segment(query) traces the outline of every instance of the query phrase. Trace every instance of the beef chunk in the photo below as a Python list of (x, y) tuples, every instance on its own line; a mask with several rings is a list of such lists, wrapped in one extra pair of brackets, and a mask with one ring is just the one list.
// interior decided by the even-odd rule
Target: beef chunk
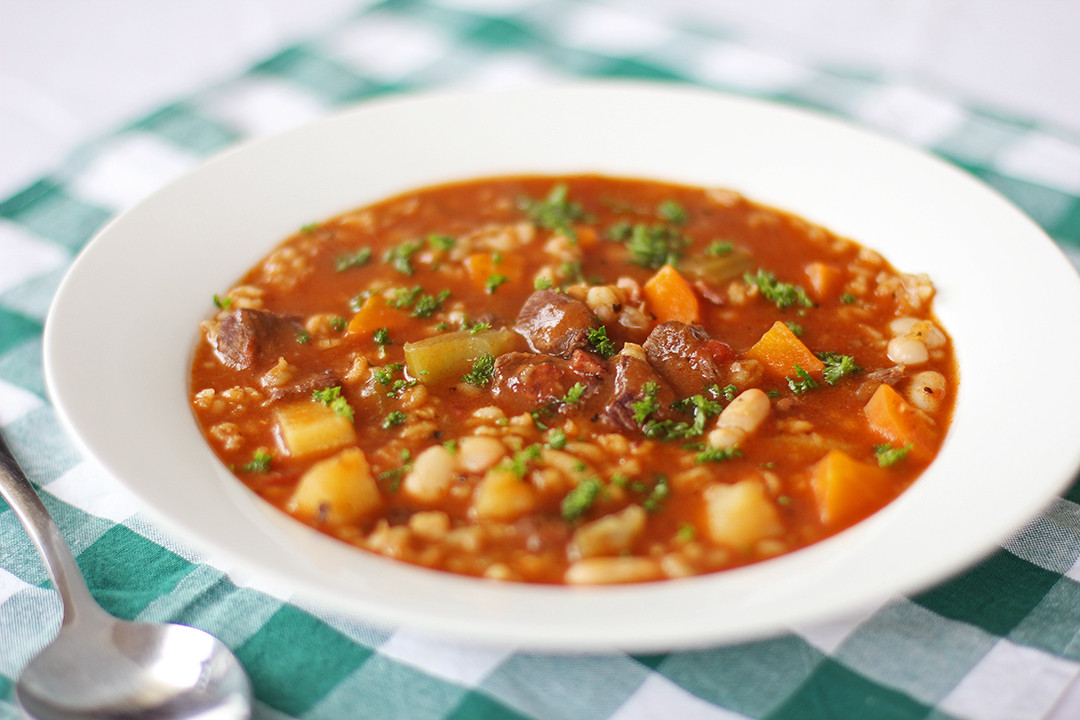
[(492, 385), (492, 396), (507, 413), (512, 415), (535, 410), (564, 398), (574, 384), (583, 383), (587, 386), (586, 394), (598, 385), (599, 380), (597, 376), (582, 372), (586, 367), (569, 360), (551, 355), (519, 352), (510, 352), (502, 355), (496, 359)]
[(330, 369), (305, 375), (282, 385), (271, 385), (267, 387), (268, 394), (272, 400), (310, 398), (315, 391), (323, 390), (333, 387), (342, 385), (341, 379)]
[(585, 303), (566, 294), (550, 290), (537, 290), (529, 296), (518, 315), (514, 328), (524, 337), (535, 352), (558, 356), (567, 359), (571, 357), (575, 349), (585, 348), (588, 344), (587, 332), (597, 323), (594, 314)]
[(653, 329), (643, 345), (650, 364), (666, 379), (682, 398), (700, 393), (705, 388), (722, 380), (721, 364), (735, 355), (729, 346), (712, 338), (699, 326), (670, 321), (662, 324)]
[(635, 417), (635, 410), (630, 406), (646, 397), (645, 386), (649, 383), (655, 384), (658, 390), (656, 394), (656, 409), (647, 418), (651, 420), (662, 420), (670, 417), (670, 406), (676, 399), (674, 393), (666, 381), (646, 362), (637, 358), (625, 355), (620, 355), (613, 359), (613, 378), (610, 394), (605, 401), (605, 405), (600, 417), (603, 421), (617, 429), (625, 431), (633, 431), (640, 430), (641, 426)]
[(277, 361), (284, 348), (295, 346), (297, 334), (303, 329), (298, 319), (256, 309), (241, 308), (231, 312), (220, 322), (216, 335), (213, 339), (216, 355), (228, 366), (237, 370), (264, 366)]

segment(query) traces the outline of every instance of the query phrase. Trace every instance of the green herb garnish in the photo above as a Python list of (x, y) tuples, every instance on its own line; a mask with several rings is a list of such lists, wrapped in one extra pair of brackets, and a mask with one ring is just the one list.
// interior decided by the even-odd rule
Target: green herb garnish
[(797, 378), (785, 377), (788, 386), (794, 394), (799, 395), (819, 387), (819, 383), (804, 369), (798, 365), (794, 365)]
[(900, 448), (893, 448), (889, 443), (874, 446), (874, 451), (879, 467), (886, 468), (904, 460), (908, 455), (913, 446), (912, 442)]
[(251, 460), (242, 466), (241, 471), (247, 473), (265, 473), (269, 471), (272, 460), (272, 456), (270, 452), (264, 448), (259, 448), (254, 452)]
[(323, 403), (339, 415), (351, 421), (354, 419), (354, 411), (346, 399), (341, 395), (342, 389), (340, 385), (313, 391), (312, 396), (313, 400)]
[(578, 519), (586, 514), (600, 496), (603, 486), (599, 479), (589, 478), (583, 480), (569, 492), (564, 497), (561, 504), (561, 513), (564, 520), (570, 522)]
[(380, 426), (384, 429), (389, 429), (403, 424), (407, 419), (406, 414), (400, 410), (394, 410), (387, 414)]
[(492, 354), (485, 353), (480, 356), (474, 361), (471, 371), (462, 376), (461, 381), (480, 387), (488, 386), (493, 379), (495, 359)]
[(581, 205), (568, 200), (568, 187), (564, 184), (556, 184), (544, 200), (523, 199), (519, 205), (534, 225), (565, 235), (573, 241), (577, 241), (577, 236), (571, 227), (574, 222), (584, 221), (587, 217)]
[(783, 309), (796, 305), (807, 307), (814, 307), (814, 303), (810, 299), (804, 289), (800, 286), (779, 281), (773, 273), (760, 269), (754, 274), (748, 272), (744, 274), (744, 280), (749, 285), (758, 287), (763, 297), (776, 304), (778, 308)]
[(823, 362), (825, 366), (823, 371), (825, 380), (831, 385), (835, 385), (839, 380), (847, 375), (858, 372), (862, 369), (856, 365), (852, 356), (830, 353), (821, 353), (817, 355)]
[(614, 342), (607, 337), (606, 327), (602, 326), (591, 328), (587, 331), (587, 338), (588, 342), (597, 352), (602, 357), (606, 359), (612, 357), (616, 352)]
[(372, 251), (370, 247), (363, 247), (356, 251), (338, 256), (334, 261), (334, 268), (336, 272), (343, 272), (352, 268), (360, 267), (367, 264), (370, 260), (372, 255)]

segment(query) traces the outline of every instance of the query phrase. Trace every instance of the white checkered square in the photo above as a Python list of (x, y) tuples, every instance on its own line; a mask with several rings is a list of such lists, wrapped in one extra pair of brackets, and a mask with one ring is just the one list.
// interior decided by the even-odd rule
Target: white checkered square
[(909, 141), (925, 145), (931, 144), (952, 132), (965, 120), (965, 113), (954, 103), (908, 86), (898, 85), (892, 86), (888, 85), (866, 94), (855, 109), (856, 116), (872, 126)]
[(265, 77), (250, 77), (241, 85), (230, 88), (229, 92), (217, 94), (209, 98), (204, 107), (208, 113), (235, 127), (244, 135), (254, 137), (271, 135), (303, 124), (324, 115), (327, 109), (315, 96), (285, 82)]
[(62, 266), (68, 259), (67, 253), (60, 248), (35, 237), (16, 225), (4, 220), (0, 220), (0, 293), (18, 286), (27, 281)]
[(615, 7), (585, 4), (565, 16), (563, 24), (555, 31), (560, 41), (568, 45), (606, 54), (619, 55), (642, 54), (670, 41), (673, 35), (670, 29), (644, 14), (620, 10)]
[(660, 674), (653, 674), (648, 677), (616, 712), (612, 715), (609, 720), (652, 720), (656, 718), (691, 718), (695, 720), (743, 720), (748, 716), (715, 706), (689, 693)]
[(696, 59), (695, 75), (703, 82), (756, 93), (778, 92), (783, 91), (807, 81), (811, 74), (807, 69), (780, 57), (766, 54), (753, 49), (723, 42), (716, 42), (700, 53)]
[(45, 403), (36, 395), (17, 386), (0, 381), (0, 426), (13, 422), (41, 406)]
[(431, 27), (388, 16), (373, 15), (364, 22), (350, 25), (343, 30), (331, 36), (324, 45), (325, 49), (339, 60), (366, 77), (379, 81), (392, 82), (437, 62), (451, 52), (451, 38)]
[(463, 686), (476, 687), (500, 664), (511, 654), (510, 648), (493, 648), (477, 647), (444, 641), (402, 630), (394, 633), (378, 650), (381, 655), (413, 666), (429, 674)]
[(77, 465), (47, 485), (48, 491), (56, 497), (97, 517), (108, 519), (116, 523), (123, 523), (136, 514), (139, 508), (133, 496), (126, 490), (110, 475), (98, 469), (88, 462), (84, 462)]
[(71, 184), (77, 195), (96, 204), (118, 209), (129, 207), (159, 188), (194, 167), (199, 161), (198, 157), (184, 152), (174, 145), (166, 143), (152, 136), (140, 133), (133, 133), (118, 136), (110, 140)]
[[(1033, 648), (1017, 645), (1002, 638), (957, 685), (940, 704), (940, 709), (957, 717), (985, 720), (1042, 720), (1080, 673), (1080, 667), (1077, 663), (1050, 655)], [(1023, 693), (1018, 688), (1027, 688)]]
[(1003, 151), (995, 160), (995, 167), (1002, 173), (1012, 175), (1075, 195), (1080, 195), (1080, 145), (1067, 142), (1063, 139), (1040, 133), (1030, 133)]

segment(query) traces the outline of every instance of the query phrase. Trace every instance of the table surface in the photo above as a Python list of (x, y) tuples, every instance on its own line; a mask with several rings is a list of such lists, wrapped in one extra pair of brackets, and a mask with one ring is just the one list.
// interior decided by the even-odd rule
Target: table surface
[[(520, 84), (567, 76), (661, 75), (767, 99), (813, 107), (928, 149), (972, 172), (1022, 207), (1080, 265), (1080, 56), (1080, 3), (1015, 3), (1002, 0), (757, 2), (510, 0), (269, 1), (0, 0), (0, 426), (76, 548), (81, 566), (104, 604), (119, 615), (194, 623), (224, 638), (245, 660), (256, 684), (258, 717), (579, 718), (940, 718), (1062, 720), (1080, 716), (1080, 492), (1071, 489), (985, 562), (937, 588), (778, 637), (689, 653), (564, 657), (436, 642), (400, 629), (387, 631), (298, 602), (214, 565), (154, 525), (119, 484), (82, 460), (63, 434), (47, 398), (40, 365), (40, 331), (52, 294), (73, 256), (106, 220), (203, 158), (244, 139), (284, 129), (386, 88)], [(6, 507), (0, 509), (0, 718), (19, 716), (12, 697), (14, 677), (57, 628), (60, 608), (36, 557)], [(432, 71), (447, 52), (459, 58), (454, 76)], [(115, 567), (115, 556), (140, 559), (140, 573)], [(590, 57), (587, 66), (569, 62), (567, 48)]]

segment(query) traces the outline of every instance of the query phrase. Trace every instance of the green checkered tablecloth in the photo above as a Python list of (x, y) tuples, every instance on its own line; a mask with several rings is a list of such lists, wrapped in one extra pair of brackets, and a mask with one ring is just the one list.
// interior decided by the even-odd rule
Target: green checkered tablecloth
[[(625, 77), (680, 81), (822, 110), (926, 148), (973, 173), (1024, 208), (1080, 265), (1080, 138), (1026, 121), (962, 106), (955, 99), (886, 77), (807, 65), (762, 52), (727, 35), (590, 2), (389, 0), (362, 8), (326, 32), (278, 52), (236, 77), (174, 102), (83, 148), (50, 174), (0, 203), (0, 426), (76, 551), (94, 594), (115, 615), (198, 625), (223, 639), (244, 662), (254, 682), (258, 718), (596, 718), (939, 719), (1022, 720), (1080, 715), (1080, 487), (1067, 492), (986, 560), (936, 588), (773, 638), (724, 647), (642, 656), (614, 654), (565, 657), (433, 641), (403, 630), (389, 631), (292, 599), (276, 588), (219, 567), (151, 523), (118, 482), (83, 460), (63, 432), (46, 395), (41, 362), (42, 325), (54, 291), (75, 254), (110, 217), (213, 153), (245, 139), (292, 126), (341, 106), (389, 92), (439, 87), (515, 84), (571, 77)], [(0, 506), (0, 718), (19, 717), (12, 691), (21, 668), (58, 630), (60, 603), (12, 512)]]

